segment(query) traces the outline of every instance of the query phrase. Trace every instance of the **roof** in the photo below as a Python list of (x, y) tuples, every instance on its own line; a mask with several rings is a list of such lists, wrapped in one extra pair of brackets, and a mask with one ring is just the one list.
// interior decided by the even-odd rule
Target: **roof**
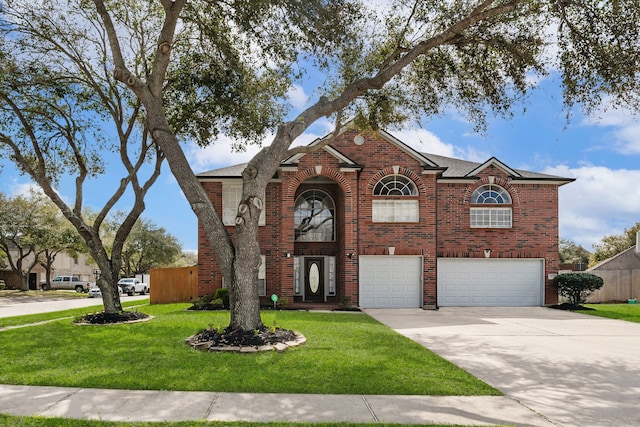
[[(397, 139), (385, 131), (379, 131), (381, 137), (394, 144), (411, 156), (422, 163), (423, 167), (440, 172), (443, 179), (471, 179), (487, 167), (494, 166), (502, 170), (514, 180), (535, 180), (552, 181), (562, 185), (574, 181), (574, 179), (511, 168), (493, 156), (483, 163), (474, 162), (427, 153), (419, 153)], [(234, 165), (197, 174), (197, 178), (212, 178), (216, 179), (229, 178), (240, 178), (247, 163)], [(338, 159), (342, 164), (355, 164), (333, 147), (328, 145), (322, 148)], [(305, 154), (298, 154), (283, 161), (283, 165), (294, 163)], [(317, 139), (308, 145), (316, 145), (323, 139)]]
[(424, 153), (424, 156), (428, 158), (441, 167), (447, 168), (442, 175), (444, 178), (466, 178), (474, 176), (487, 166), (494, 165), (503, 169), (515, 178), (526, 179), (559, 180), (571, 182), (575, 179), (566, 178), (557, 176), (510, 168), (494, 157), (483, 163), (469, 161), (432, 154)]
[(622, 270), (640, 269), (640, 254), (636, 249), (636, 244), (626, 250), (591, 267), (586, 271)]

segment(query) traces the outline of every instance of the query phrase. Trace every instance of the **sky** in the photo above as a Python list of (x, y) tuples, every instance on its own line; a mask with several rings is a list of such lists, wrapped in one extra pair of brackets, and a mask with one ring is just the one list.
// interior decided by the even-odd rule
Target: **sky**
[[(474, 133), (472, 126), (455, 113), (425, 120), (422, 124), (388, 131), (406, 144), (421, 152), (441, 155), (479, 162), (495, 157), (510, 167), (572, 178), (577, 180), (560, 188), (559, 200), (560, 238), (568, 239), (590, 251), (605, 235), (618, 234), (640, 221), (640, 119), (627, 111), (603, 110), (595, 117), (585, 117), (578, 113), (567, 123), (557, 82), (550, 78), (540, 82), (525, 104), (514, 109), (514, 118), (490, 118), (487, 130), (482, 134)], [(176, 237), (187, 251), (197, 251), (197, 220), (165, 162), (160, 177), (148, 195), (143, 216)], [(204, 149), (192, 144), (184, 144), (184, 149), (195, 173), (246, 162), (259, 148), (254, 146), (244, 153), (231, 153), (231, 141), (223, 138)], [(10, 197), (24, 192), (33, 184), (28, 177), (20, 175), (9, 161), (0, 159), (0, 191)], [(89, 183), (85, 193), (87, 203), (97, 210), (119, 176), (111, 173), (112, 169), (108, 166), (106, 175)], [(315, 101), (310, 96), (316, 86), (312, 80), (303, 87), (295, 87), (288, 95), (295, 112)], [(334, 125), (326, 119), (313, 125), (295, 144), (305, 144), (332, 131)], [(63, 181), (58, 191), (70, 204), (74, 197), (72, 181)]]

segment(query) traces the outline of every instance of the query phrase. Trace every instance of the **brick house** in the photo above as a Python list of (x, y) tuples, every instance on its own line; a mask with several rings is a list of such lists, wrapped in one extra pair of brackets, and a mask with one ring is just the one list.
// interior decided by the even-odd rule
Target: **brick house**
[[(362, 307), (516, 306), (537, 306), (557, 303), (557, 295), (548, 279), (558, 272), (558, 188), (572, 179), (513, 169), (495, 158), (478, 163), (417, 152), (385, 131), (364, 133), (347, 126), (331, 143), (309, 154), (296, 155), (284, 161), (267, 189), (259, 236), (263, 260), (260, 272), (260, 295), (267, 299), (272, 293), (295, 303), (347, 303)], [(241, 191), (241, 172), (246, 165), (236, 165), (199, 174), (198, 178), (231, 231)], [(201, 225), (199, 231), (199, 295), (212, 294), (224, 284)]]

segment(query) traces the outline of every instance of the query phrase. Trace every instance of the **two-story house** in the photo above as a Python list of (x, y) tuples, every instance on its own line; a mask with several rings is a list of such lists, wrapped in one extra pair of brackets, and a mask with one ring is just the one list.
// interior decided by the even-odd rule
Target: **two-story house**
[[(557, 303), (557, 294), (551, 286), (551, 279), (558, 270), (558, 188), (572, 179), (513, 169), (496, 158), (478, 163), (417, 152), (385, 131), (365, 133), (347, 126), (331, 143), (311, 153), (297, 155), (285, 160), (267, 188), (259, 239), (263, 260), (260, 272), (260, 295), (286, 297), (290, 302), (347, 303), (362, 307), (513, 306), (537, 306)], [(241, 172), (246, 165), (236, 165), (199, 174), (198, 178), (232, 233), (242, 185)], [(199, 231), (199, 295), (213, 294), (224, 283), (201, 225)]]

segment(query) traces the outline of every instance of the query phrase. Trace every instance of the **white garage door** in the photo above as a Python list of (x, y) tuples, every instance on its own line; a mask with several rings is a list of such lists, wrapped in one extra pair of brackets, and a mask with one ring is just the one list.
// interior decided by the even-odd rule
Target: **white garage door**
[(544, 260), (538, 259), (457, 259), (441, 258), (437, 260), (438, 276), (438, 306), (542, 306), (543, 289)]
[(417, 308), (422, 307), (422, 284), (423, 258), (419, 256), (359, 256), (359, 306), (365, 308)]

